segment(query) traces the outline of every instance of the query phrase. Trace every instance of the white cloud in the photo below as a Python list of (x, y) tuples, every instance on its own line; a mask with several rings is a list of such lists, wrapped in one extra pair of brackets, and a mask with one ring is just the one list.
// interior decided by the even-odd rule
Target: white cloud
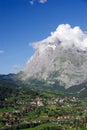
[(47, 2), (47, 0), (38, 0), (40, 1), (38, 2), (43, 4)]
[(12, 67), (15, 73), (19, 73), (17, 72), (21, 71), (22, 68), (18, 65), (16, 64), (14, 65), (12, 66), (14, 67)]
[(50, 46), (48, 45), (54, 45), (59, 43), (60, 40), (61, 42), (62, 43), (58, 44), (65, 48), (68, 48), (73, 46), (73, 45), (78, 48), (83, 50), (87, 50), (87, 33), (82, 31), (79, 26), (75, 26), (73, 29), (69, 24), (62, 24), (57, 27), (56, 31), (50, 33), (52, 34), (47, 38), (43, 40), (33, 44), (34, 48), (38, 50), (39, 50), (40, 54), (42, 52)]
[(34, 4), (35, 0), (30, 0), (29, 2), (32, 6)]
[(4, 50), (0, 50), (0, 54), (4, 53)]
[(87, 47), (87, 41), (86, 43), (87, 39), (87, 34), (80, 29), (81, 28), (77, 26), (73, 28), (70, 28), (72, 27), (68, 24), (61, 24), (63, 25), (59, 25), (56, 30), (55, 33), (54, 31), (50, 37), (51, 38), (57, 38), (62, 42), (60, 43), (64, 46), (69, 46), (76, 45), (74, 46), (78, 47), (82, 49), (86, 49), (84, 48)]
[(47, 0), (31, 0), (28, 2), (32, 5), (37, 1), (39, 3), (43, 4), (47, 2)]

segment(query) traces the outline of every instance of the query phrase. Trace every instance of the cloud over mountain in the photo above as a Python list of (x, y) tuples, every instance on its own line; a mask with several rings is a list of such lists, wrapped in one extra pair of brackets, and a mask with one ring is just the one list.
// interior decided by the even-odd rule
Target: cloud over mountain
[(41, 41), (34, 44), (34, 46), (36, 49), (43, 50), (47, 48), (47, 45), (49, 42), (52, 43), (59, 41), (60, 41), (62, 47), (63, 46), (64, 48), (68, 48), (74, 46), (80, 48), (78, 49), (86, 50), (87, 48), (87, 33), (83, 32), (80, 28), (81, 27), (77, 26), (73, 28), (70, 28), (72, 27), (68, 24), (62, 24), (58, 26), (56, 30), (57, 31), (51, 32), (51, 36), (50, 36), (47, 38)]

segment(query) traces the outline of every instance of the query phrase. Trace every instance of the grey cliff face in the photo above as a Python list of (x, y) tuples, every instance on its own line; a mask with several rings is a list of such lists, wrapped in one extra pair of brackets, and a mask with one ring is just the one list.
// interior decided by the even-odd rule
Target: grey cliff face
[[(54, 80), (58, 80), (60, 84), (65, 86), (65, 88), (68, 88), (72, 86), (73, 85), (79, 84), (83, 82), (87, 79), (87, 52), (86, 48), (84, 49), (76, 44), (75, 45), (75, 40), (69, 39), (69, 36), (68, 38), (69, 40), (64, 39), (66, 41), (63, 41), (63, 39), (64, 38), (58, 37), (60, 35), (58, 34), (55, 36), (54, 37), (55, 31), (54, 34), (46, 39), (40, 42), (35, 45), (36, 52), (35, 53), (28, 62), (25, 67), (24, 70), (25, 77), (22, 79), (24, 80), (30, 77), (33, 77), (41, 79), (47, 80), (47, 82), (51, 82), (52, 83), (56, 81)], [(67, 43), (70, 45), (65, 45)], [(71, 29), (74, 30), (76, 29)], [(59, 31), (58, 29), (57, 32)], [(61, 35), (62, 37), (62, 34)], [(64, 37), (64, 34), (63, 35)], [(65, 37), (66, 39), (66, 36)]]

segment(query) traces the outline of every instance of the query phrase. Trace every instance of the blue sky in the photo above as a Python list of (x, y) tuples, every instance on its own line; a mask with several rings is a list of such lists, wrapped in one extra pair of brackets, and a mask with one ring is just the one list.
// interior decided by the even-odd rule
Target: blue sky
[(34, 51), (34, 49), (28, 44), (42, 40), (50, 35), (50, 33), (56, 29), (58, 25), (67, 23), (71, 25), (72, 27), (76, 26), (80, 26), (80, 27), (83, 31), (87, 31), (87, 0), (0, 0), (0, 74), (6, 74), (16, 72), (22, 69), (25, 65), (28, 59), (33, 55)]

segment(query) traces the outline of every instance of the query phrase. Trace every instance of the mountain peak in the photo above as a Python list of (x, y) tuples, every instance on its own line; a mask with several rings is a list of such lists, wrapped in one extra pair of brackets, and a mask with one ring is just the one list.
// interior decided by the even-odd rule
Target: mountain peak
[(25, 77), (25, 79), (33, 76), (34, 77), (44, 79), (50, 82), (54, 82), (57, 80), (67, 88), (73, 85), (82, 83), (83, 81), (87, 79), (87, 74), (86, 70), (87, 66), (87, 34), (85, 33), (77, 26), (73, 28), (68, 24), (62, 24), (57, 27), (56, 31), (51, 33), (51, 34), (52, 35), (47, 38), (34, 44), (33, 46), (36, 50), (35, 53), (30, 59), (24, 69)]

